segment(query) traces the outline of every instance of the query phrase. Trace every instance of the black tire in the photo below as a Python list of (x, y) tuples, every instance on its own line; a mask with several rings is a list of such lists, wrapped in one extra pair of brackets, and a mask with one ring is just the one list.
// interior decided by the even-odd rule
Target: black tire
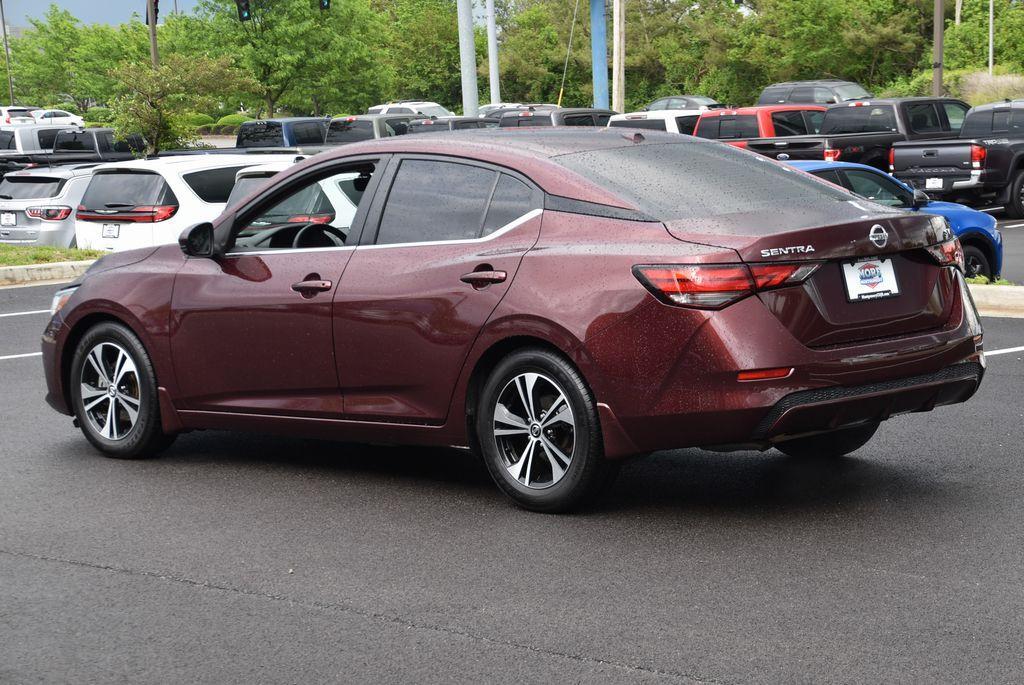
[(879, 423), (872, 423), (820, 434), (786, 441), (775, 444), (776, 449), (790, 456), (800, 458), (837, 458), (851, 453), (867, 444), (878, 429)]
[(972, 277), (980, 275), (992, 280), (993, 276), (989, 262), (983, 251), (975, 245), (968, 245), (963, 247), (964, 254), (966, 275)]
[[(174, 441), (175, 436), (165, 434), (161, 426), (156, 376), (149, 357), (143, 345), (126, 326), (106, 321), (90, 328), (79, 341), (75, 350), (68, 381), (72, 405), (80, 428), (90, 443), (106, 456), (124, 459), (139, 459), (155, 456)], [(100, 393), (96, 390), (109, 391), (109, 384), (123, 351), (135, 369), (125, 372), (117, 389), (112, 393)], [(96, 362), (89, 359), (91, 352), (99, 349), (99, 363), (106, 375), (100, 375)], [(84, 382), (93, 387), (87, 409)], [(129, 408), (137, 405), (136, 418), (132, 424)], [(113, 404), (115, 413), (112, 423), (110, 414), (102, 414)], [(103, 394), (113, 394), (114, 399), (103, 403)], [(109, 434), (105, 434), (105, 428), (111, 428)]]
[[(618, 471), (618, 463), (605, 459), (596, 404), (591, 392), (578, 371), (564, 358), (548, 350), (530, 348), (514, 352), (499, 362), (486, 380), (479, 397), (475, 426), (476, 437), (487, 469), (498, 487), (519, 505), (534, 512), (559, 513), (577, 509), (592, 501), (610, 485)], [(540, 374), (533, 387), (537, 405), (532, 418), (522, 398), (510, 413), (530, 426), (526, 431), (512, 424), (506, 424), (524, 436), (500, 436), (495, 435), (495, 416), (499, 401), (509, 398), (516, 378), (528, 378), (522, 374)], [(550, 410), (553, 416), (565, 417), (566, 411), (553, 405), (557, 392), (562, 394), (569, 409), (568, 422), (562, 417), (550, 424), (544, 413)], [(523, 449), (523, 457), (515, 461), (519, 448), (514, 446), (517, 440), (537, 448), (537, 472), (531, 472), (533, 454)], [(567, 451), (569, 432), (573, 437), (570, 453), (554, 453), (547, 447), (554, 446)], [(563, 464), (561, 456), (570, 457), (566, 467), (558, 474), (555, 469)], [(541, 474), (539, 478), (530, 483), (533, 474)], [(518, 477), (512, 473), (520, 465)], [(550, 484), (542, 479), (550, 475)], [(517, 393), (510, 397), (525, 397)]]
[(1012, 180), (1010, 186), (1010, 195), (1008, 200), (1004, 207), (1006, 218), (1015, 219), (1019, 219), (1024, 218), (1024, 171), (1017, 171)]

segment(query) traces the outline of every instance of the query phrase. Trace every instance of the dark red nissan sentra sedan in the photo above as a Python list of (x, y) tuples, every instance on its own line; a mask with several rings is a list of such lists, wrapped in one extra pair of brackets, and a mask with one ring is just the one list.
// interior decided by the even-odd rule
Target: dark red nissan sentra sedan
[(134, 458), (155, 455), (180, 432), (195, 429), (247, 430), (348, 440), (471, 447), (481, 455), (499, 487), (527, 509), (558, 512), (576, 507), (609, 483), (623, 457), (669, 448), (779, 449), (790, 455), (841, 456), (867, 443), (883, 419), (968, 400), (984, 373), (981, 326), (963, 278), (961, 248), (941, 218), (901, 212), (872, 203), (775, 162), (718, 143), (668, 134), (578, 128), (429, 134), (349, 145), (304, 161), (229, 209), (214, 223), (194, 226), (174, 245), (113, 254), (100, 260), (79, 283), (59, 292), (42, 344), (50, 405), (75, 418), (89, 441), (107, 456)]

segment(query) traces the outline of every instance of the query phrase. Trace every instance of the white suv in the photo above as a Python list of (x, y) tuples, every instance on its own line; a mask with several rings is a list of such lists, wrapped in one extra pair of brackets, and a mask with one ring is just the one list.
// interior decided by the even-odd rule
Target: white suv
[(76, 214), (76, 237), (79, 248), (118, 251), (177, 242), (182, 231), (193, 224), (214, 219), (221, 213), (234, 185), (237, 172), (242, 168), (273, 161), (294, 159), (295, 155), (247, 154), (202, 154), (164, 157), (97, 165)]
[(607, 127), (642, 129), (664, 131), (692, 135), (698, 119), (704, 110), (692, 109), (677, 109), (673, 110), (657, 110), (636, 112), (612, 115)]
[(412, 114), (430, 118), (435, 118), (455, 116), (453, 112), (434, 102), (409, 100), (402, 100), (370, 107), (366, 114)]

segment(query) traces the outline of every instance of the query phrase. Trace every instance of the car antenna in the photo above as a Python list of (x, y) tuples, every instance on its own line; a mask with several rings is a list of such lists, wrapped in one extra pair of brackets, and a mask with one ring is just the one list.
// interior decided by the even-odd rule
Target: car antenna
[(624, 133), (622, 137), (636, 144), (642, 143), (646, 140), (642, 133), (638, 132), (632, 133)]

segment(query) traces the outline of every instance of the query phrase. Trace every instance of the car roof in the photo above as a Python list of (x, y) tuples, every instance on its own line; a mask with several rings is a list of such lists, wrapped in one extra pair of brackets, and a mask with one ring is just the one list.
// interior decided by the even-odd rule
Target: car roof
[(1024, 108), (1024, 99), (1015, 99), (1013, 100), (1006, 100), (979, 105), (972, 108), (972, 112), (985, 111), (1000, 108), (1008, 108), (1013, 109)]
[(298, 162), (302, 160), (297, 157), (289, 161), (282, 160), (270, 163), (248, 166), (239, 170), (236, 174), (236, 178), (240, 178), (247, 175), (256, 175), (268, 173), (276, 173), (289, 168)]
[(812, 80), (799, 80), (780, 82), (772, 84), (766, 88), (777, 87), (782, 87), (804, 85), (819, 85), (826, 86), (842, 84), (852, 84), (859, 85), (856, 82), (842, 79), (814, 79)]
[(280, 123), (306, 122), (325, 121), (326, 117), (282, 117), (280, 118), (256, 119), (243, 122), (241, 125), (248, 125), (271, 122)]
[(615, 121), (651, 119), (667, 119), (674, 118), (678, 116), (689, 116), (700, 115), (705, 112), (718, 110), (690, 109), (666, 109), (662, 110), (652, 110), (632, 112), (617, 114), (613, 115), (610, 119)]
[[(261, 164), (270, 163), (266, 156), (256, 156), (240, 153), (238, 154), (207, 154), (172, 156), (130, 160), (103, 164), (96, 167), (96, 171), (105, 171), (113, 169), (134, 169), (152, 171), (171, 171), (182, 173), (210, 168), (239, 165), (248, 165), (259, 158)], [(288, 155), (285, 159), (293, 159), (295, 155)]]
[(365, 120), (372, 121), (387, 119), (391, 119), (397, 116), (412, 116), (408, 114), (378, 114), (370, 114), (350, 115), (334, 117), (327, 122), (329, 123), (335, 121)]
[(6, 176), (22, 177), (31, 176), (38, 176), (62, 178), (64, 179), (91, 174), (94, 168), (99, 165), (95, 163), (81, 164), (57, 165), (51, 167), (41, 166), (10, 172)]
[(701, 117), (711, 117), (731, 115), (750, 115), (755, 114), (761, 111), (776, 112), (783, 111), (824, 111), (828, 108), (824, 105), (812, 103), (789, 103), (783, 104), (771, 104), (759, 105), (735, 108), (726, 108), (707, 110), (702, 111)]
[(8, 125), (0, 126), (0, 130), (23, 131), (29, 132), (41, 130), (49, 130), (53, 129), (80, 132), (84, 130), (83, 128), (72, 124), (23, 124), (21, 125)]
[(834, 108), (855, 107), (868, 107), (874, 105), (897, 105), (903, 103), (944, 101), (951, 102), (964, 102), (958, 98), (942, 96), (909, 96), (907, 97), (871, 98), (831, 104), (826, 106), (830, 109)]
[(719, 145), (714, 141), (655, 131), (640, 131), (600, 127), (515, 127), (465, 130), (453, 135), (445, 130), (350, 143), (322, 153), (288, 170), (285, 174), (301, 173), (304, 168), (354, 156), (368, 157), (387, 154), (429, 154), (454, 158), (466, 158), (522, 171), (549, 194), (631, 209), (636, 209), (610, 189), (599, 185), (555, 162), (553, 158), (570, 154), (630, 147), (642, 144), (651, 145), (676, 144)]
[(867, 170), (876, 173), (883, 174), (886, 173), (868, 165), (850, 162), (837, 161), (832, 162), (821, 160), (790, 160), (785, 163), (796, 168), (809, 172), (831, 169), (858, 169)]

